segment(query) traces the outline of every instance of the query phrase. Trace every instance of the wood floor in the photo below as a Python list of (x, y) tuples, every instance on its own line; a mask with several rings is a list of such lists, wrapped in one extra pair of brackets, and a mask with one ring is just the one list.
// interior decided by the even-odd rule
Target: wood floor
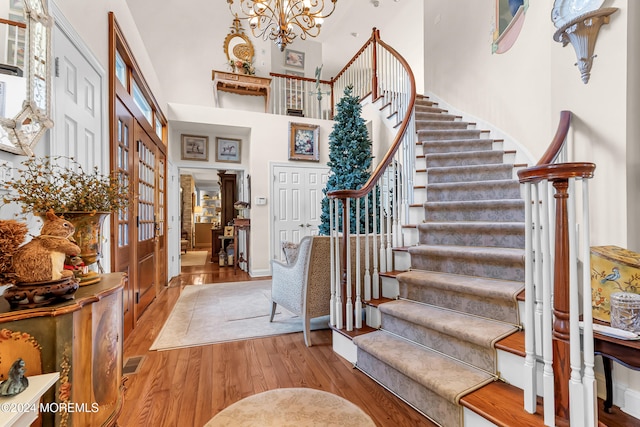
[(199, 284), (252, 280), (241, 270), (234, 275), (231, 268), (208, 264), (201, 267), (184, 267), (180, 276), (173, 279), (167, 288), (154, 301), (124, 344), (124, 358), (144, 356), (138, 372), (128, 376), (124, 406), (117, 424), (126, 427), (145, 426), (200, 427), (224, 408), (248, 396), (272, 389), (288, 387), (306, 387), (327, 391), (346, 398), (368, 413), (378, 426), (436, 426), (334, 353), (331, 344), (331, 334), (328, 330), (312, 332), (314, 345), (308, 349), (304, 344), (302, 333), (158, 352), (148, 350), (155, 339), (184, 287)]

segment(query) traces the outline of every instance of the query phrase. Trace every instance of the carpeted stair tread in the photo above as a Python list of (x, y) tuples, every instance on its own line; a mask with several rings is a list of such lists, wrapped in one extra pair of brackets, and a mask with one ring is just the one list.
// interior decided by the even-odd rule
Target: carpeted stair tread
[(517, 296), (524, 288), (524, 282), (516, 281), (423, 270), (411, 270), (398, 274), (396, 278), (399, 284), (399, 296), (402, 298), (440, 306), (446, 308), (465, 312), (513, 324), (519, 324), (519, 316)]
[(420, 244), (433, 245), (437, 244), (442, 245), (499, 247), (524, 248), (525, 228), (523, 222), (504, 222), (500, 223), (476, 221), (457, 221), (453, 222), (427, 222), (418, 225)]
[(419, 245), (408, 248), (411, 255), (411, 268), (416, 269), (434, 271), (441, 271), (447, 273), (457, 273), (465, 275), (474, 275), (485, 277), (519, 281), (524, 280), (524, 250), (516, 248), (482, 247), (433, 245)]
[(445, 140), (429, 141), (422, 141), (423, 154), (448, 153), (457, 153), (469, 151), (490, 151), (494, 149), (495, 140), (490, 138), (480, 138), (476, 139)]
[(443, 140), (460, 139), (479, 138), (483, 130), (477, 129), (436, 129), (432, 130), (417, 130), (418, 137), (421, 141), (430, 140)]
[(500, 163), (498, 164), (490, 164), (455, 166), (432, 167), (428, 168), (428, 173), (429, 183), (434, 184), (448, 182), (481, 181), (496, 180), (505, 180), (513, 178), (513, 165)]
[(460, 201), (429, 201), (424, 204), (425, 208), (425, 221), (454, 221), (458, 220), (467, 221), (487, 221), (491, 220), (500, 221), (524, 221), (524, 203), (522, 199), (488, 199), (490, 200)]
[(416, 119), (415, 122), (416, 129), (419, 131), (423, 130), (436, 129), (466, 129), (472, 124), (468, 122), (458, 121), (429, 120)]
[(520, 186), (517, 181), (509, 179), (510, 180), (494, 180), (484, 181), (440, 183), (432, 184), (427, 185), (427, 200), (436, 201), (442, 201), (483, 200), (499, 198), (508, 199), (516, 199), (520, 197)]
[(444, 113), (422, 112), (416, 111), (415, 116), (415, 120), (433, 120), (450, 121), (454, 121), (458, 118), (456, 115)]
[(372, 333), (356, 337), (353, 342), (358, 348), (363, 350), (452, 403), (458, 403), (461, 397), (495, 380), (494, 376), (486, 372), (462, 363), (436, 352), (380, 330)]
[(394, 300), (379, 306), (380, 311), (384, 313), (382, 326), (384, 330), (388, 316), (402, 319), (408, 322), (437, 331), (456, 339), (461, 339), (489, 349), (499, 340), (517, 331), (515, 326), (505, 323), (431, 305), (404, 300)]
[(434, 153), (425, 153), (426, 164), (429, 168), (434, 167), (456, 166), (471, 165), (503, 164), (505, 153), (506, 152), (498, 150), (485, 150), (477, 151), (472, 151), (456, 152)]

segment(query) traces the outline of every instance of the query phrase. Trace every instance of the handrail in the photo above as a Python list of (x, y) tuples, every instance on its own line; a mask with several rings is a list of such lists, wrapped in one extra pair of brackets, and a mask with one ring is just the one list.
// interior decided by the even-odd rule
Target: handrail
[(374, 26), (372, 33), (370, 37), (352, 58), (337, 74), (333, 79), (332, 77), (332, 83), (339, 79), (355, 61), (366, 49), (370, 44), (379, 39), (379, 31)]
[(557, 158), (565, 143), (567, 134), (570, 127), (572, 115), (571, 111), (564, 110), (561, 111), (559, 124), (555, 135), (551, 143), (537, 164), (538, 166), (553, 163)]
[[(372, 39), (391, 52), (407, 71), (410, 81), (411, 91), (410, 95), (411, 97), (407, 105), (407, 110), (404, 115), (402, 123), (398, 131), (390, 148), (362, 188), (355, 190), (335, 190), (327, 193), (327, 197), (340, 199), (353, 198), (359, 198), (363, 197), (370, 192), (382, 176), (398, 150), (404, 137), (409, 124), (409, 114), (414, 108), (416, 97), (416, 87), (414, 75), (407, 61), (394, 49), (385, 43), (380, 39), (379, 32), (374, 27), (374, 32)], [(374, 77), (378, 73), (374, 71)], [(362, 52), (363, 48), (358, 52)]]
[[(597, 401), (595, 381), (591, 304), (590, 277), (588, 180), (594, 176), (595, 164), (584, 162), (558, 162), (559, 156), (564, 150), (571, 119), (571, 111), (562, 111), (556, 134), (537, 165), (518, 171), (519, 182), (523, 184), (525, 203), (525, 352), (524, 398), (525, 409), (532, 413), (536, 411), (537, 390), (542, 390), (544, 419), (545, 425), (555, 425), (556, 420), (571, 421), (572, 426), (593, 426), (597, 424)], [(541, 388), (536, 386), (537, 364), (543, 363), (543, 383)], [(582, 297), (578, 277), (580, 256), (582, 260)], [(576, 227), (576, 212), (582, 212), (581, 227)], [(582, 312), (583, 332), (579, 329), (579, 317)], [(577, 191), (578, 184), (583, 192)]]

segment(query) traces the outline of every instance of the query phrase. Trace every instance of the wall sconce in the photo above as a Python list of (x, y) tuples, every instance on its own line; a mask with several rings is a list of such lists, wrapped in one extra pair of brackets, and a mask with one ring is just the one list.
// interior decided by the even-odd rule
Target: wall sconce
[(588, 83), (593, 62), (595, 46), (600, 27), (605, 24), (609, 23), (609, 16), (619, 9), (615, 8), (600, 8), (576, 17), (560, 27), (553, 36), (554, 40), (563, 44), (563, 47), (571, 43), (576, 51), (577, 63), (583, 83)]

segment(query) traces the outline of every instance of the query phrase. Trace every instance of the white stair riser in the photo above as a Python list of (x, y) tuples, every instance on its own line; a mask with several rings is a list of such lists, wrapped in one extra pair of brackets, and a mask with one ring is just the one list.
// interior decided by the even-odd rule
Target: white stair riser
[(463, 413), (464, 427), (496, 427), (496, 425), (478, 414), (465, 407), (463, 409)]
[(387, 298), (396, 299), (399, 295), (399, 286), (398, 281), (394, 278), (386, 277), (382, 276), (381, 279), (381, 296)]
[(409, 209), (409, 224), (419, 224), (423, 222), (424, 220), (425, 215), (425, 211), (423, 206), (411, 206)]
[(339, 332), (333, 331), (332, 334), (333, 351), (351, 363), (355, 364), (357, 360), (357, 348), (351, 339), (346, 337)]
[(417, 228), (405, 228), (407, 229), (403, 229), (404, 246), (414, 246), (418, 243), (419, 239), (419, 233)]
[(367, 326), (374, 328), (380, 328), (381, 324), (381, 317), (379, 309), (375, 307), (367, 305), (366, 308), (366, 322)]
[(411, 265), (411, 258), (410, 254), (406, 251), (394, 251), (394, 270), (401, 271), (406, 271), (410, 269)]

